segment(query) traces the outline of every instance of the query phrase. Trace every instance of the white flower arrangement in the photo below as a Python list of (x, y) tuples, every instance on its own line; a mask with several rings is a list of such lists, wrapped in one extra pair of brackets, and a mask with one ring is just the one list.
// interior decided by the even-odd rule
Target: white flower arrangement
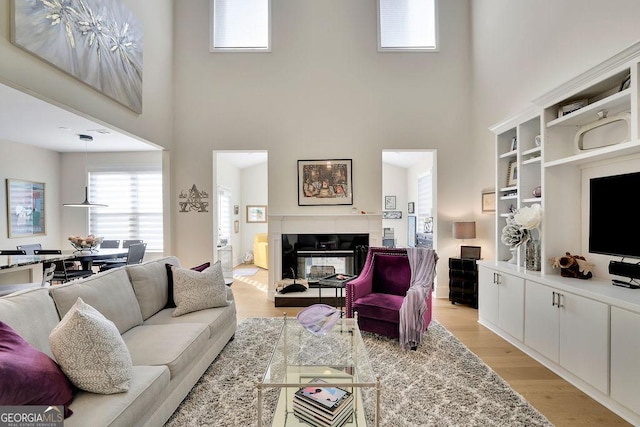
[(501, 241), (506, 245), (512, 248), (517, 248), (531, 239), (532, 230), (537, 229), (540, 225), (542, 221), (543, 212), (540, 204), (532, 204), (534, 205), (524, 207), (512, 213), (507, 219), (507, 223), (502, 230)]

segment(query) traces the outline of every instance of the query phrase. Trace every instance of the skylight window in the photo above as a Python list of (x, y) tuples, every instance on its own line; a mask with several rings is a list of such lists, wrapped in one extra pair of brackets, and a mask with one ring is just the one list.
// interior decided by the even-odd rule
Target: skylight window
[(211, 32), (211, 52), (270, 52), (270, 0), (211, 0), (212, 27)]
[(379, 35), (378, 46), (379, 51), (437, 51), (437, 0), (378, 0)]

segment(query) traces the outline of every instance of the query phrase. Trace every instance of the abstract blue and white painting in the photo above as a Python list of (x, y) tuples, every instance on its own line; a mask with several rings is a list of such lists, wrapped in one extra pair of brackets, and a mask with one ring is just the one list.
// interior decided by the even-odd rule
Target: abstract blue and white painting
[(138, 113), (142, 112), (143, 33), (141, 24), (129, 9), (119, 0), (14, 0), (13, 43), (70, 74)]

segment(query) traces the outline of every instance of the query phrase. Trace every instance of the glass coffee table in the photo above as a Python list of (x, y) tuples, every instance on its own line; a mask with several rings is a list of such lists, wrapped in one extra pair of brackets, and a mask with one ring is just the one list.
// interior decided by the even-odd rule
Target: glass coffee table
[[(296, 392), (305, 387), (313, 380), (323, 381), (322, 387), (331, 388), (337, 387), (352, 394), (354, 399), (344, 424), (339, 424), (346, 426), (368, 426), (364, 407), (372, 408), (373, 414), (373, 426), (379, 426), (380, 398), (380, 381), (378, 377), (374, 377), (356, 319), (352, 318), (341, 318), (326, 335), (317, 336), (307, 330), (294, 318), (288, 318), (284, 315), (283, 320), (283, 327), (262, 380), (258, 385), (258, 426), (262, 426), (263, 394), (265, 388), (279, 388), (280, 391), (272, 422), (272, 426), (307, 426), (322, 425), (302, 420), (294, 409), (294, 397)], [(372, 393), (366, 394), (375, 398), (363, 398), (363, 388), (373, 388)]]

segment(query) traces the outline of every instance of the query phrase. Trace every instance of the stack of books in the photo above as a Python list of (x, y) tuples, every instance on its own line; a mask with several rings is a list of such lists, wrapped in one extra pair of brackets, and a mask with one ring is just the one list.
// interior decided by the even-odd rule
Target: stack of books
[(319, 378), (314, 378), (310, 383), (311, 385), (300, 389), (295, 393), (293, 403), (294, 415), (304, 422), (316, 427), (340, 427), (350, 420), (353, 412), (353, 394), (350, 392), (341, 388), (322, 386), (327, 382)]

